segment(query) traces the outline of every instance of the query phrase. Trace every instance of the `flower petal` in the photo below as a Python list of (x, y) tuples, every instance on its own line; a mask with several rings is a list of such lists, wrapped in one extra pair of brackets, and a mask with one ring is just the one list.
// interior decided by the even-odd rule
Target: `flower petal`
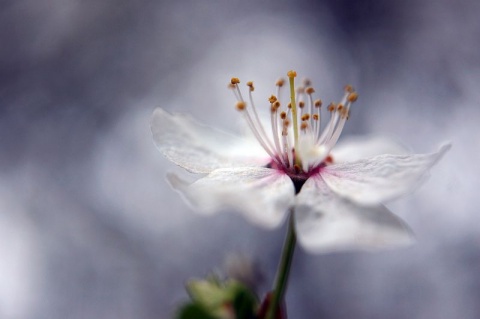
[(213, 171), (208, 175), (190, 184), (182, 180), (178, 176), (171, 174), (167, 177), (173, 188), (181, 192), (192, 208), (208, 215), (227, 209), (233, 209), (243, 214), (247, 219), (253, 223), (266, 228), (273, 228), (281, 224), (285, 217), (288, 209), (294, 204), (294, 185), (288, 176), (272, 169), (264, 168), (233, 168), (229, 169), (218, 169)]
[[(269, 163), (269, 159), (267, 155), (253, 151), (258, 149), (246, 141), (226, 133), (201, 124), (187, 116), (176, 114), (171, 114), (158, 107), (153, 114), (151, 122), (151, 129), (156, 146), (165, 157), (180, 166), (193, 173), (208, 173), (218, 168), (225, 167), (258, 166), (263, 166)], [(249, 154), (248, 158), (242, 154)], [(249, 152), (244, 152), (248, 148)]]
[(427, 178), (429, 169), (438, 162), (450, 147), (452, 145), (444, 145), (437, 152), (428, 154), (398, 155), (382, 155), (354, 162), (326, 166), (320, 173), (329, 187), (338, 194), (358, 203), (368, 205), (381, 203), (396, 198), (413, 190), (416, 186)]
[(384, 154), (405, 154), (409, 153), (406, 147), (395, 141), (389, 138), (378, 136), (362, 136), (358, 137), (351, 137), (343, 140), (336, 145), (331, 152), (334, 163), (341, 163), (355, 161), (372, 157)]
[(404, 222), (390, 212), (383, 205), (361, 206), (340, 197), (330, 190), (320, 175), (307, 180), (296, 198), (295, 212), (297, 236), (299, 241), (306, 250), (319, 253), (344, 250), (369, 250), (409, 245), (413, 242), (412, 232)]

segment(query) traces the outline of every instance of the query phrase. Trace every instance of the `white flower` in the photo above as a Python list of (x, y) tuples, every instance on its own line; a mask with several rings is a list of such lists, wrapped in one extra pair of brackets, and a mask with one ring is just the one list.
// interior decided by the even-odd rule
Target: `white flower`
[[(159, 107), (154, 112), (151, 125), (154, 140), (158, 148), (168, 159), (192, 173), (202, 174), (194, 183), (188, 183), (173, 173), (167, 176), (172, 187), (179, 191), (193, 208), (205, 214), (212, 214), (223, 210), (232, 209), (241, 213), (251, 222), (267, 228), (277, 227), (283, 222), (290, 208), (294, 208), (296, 232), (300, 243), (309, 251), (320, 252), (349, 249), (372, 249), (404, 245), (412, 242), (412, 233), (406, 224), (390, 212), (382, 203), (396, 198), (412, 190), (428, 176), (428, 171), (449, 149), (450, 145), (443, 146), (436, 152), (428, 154), (407, 154), (403, 148), (387, 139), (371, 138), (356, 141), (333, 149), (349, 116), (351, 104), (357, 100), (357, 95), (350, 86), (346, 87), (345, 94), (340, 103), (329, 105), (330, 119), (322, 131), (321, 126), (321, 101), (312, 99), (313, 90), (307, 80), (305, 88), (293, 89), (295, 72), (289, 71), (290, 92), (293, 98), (286, 108), (281, 103), (281, 90), (285, 83), (282, 79), (277, 82), (277, 94), (270, 97), (270, 130), (266, 130), (259, 118), (252, 99), (253, 83), (248, 81), (249, 93), (248, 104), (244, 99), (239, 88), (239, 79), (233, 78), (230, 85), (238, 100), (236, 107), (244, 117), (265, 152), (260, 152), (248, 141), (200, 124), (186, 116), (168, 113)], [(380, 156), (385, 150), (388, 154)]]

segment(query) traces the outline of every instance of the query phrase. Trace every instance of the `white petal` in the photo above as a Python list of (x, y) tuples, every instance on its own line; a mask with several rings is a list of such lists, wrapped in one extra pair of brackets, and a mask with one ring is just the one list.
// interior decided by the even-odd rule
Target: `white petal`
[(412, 191), (422, 182), (428, 177), (430, 168), (438, 162), (448, 149), (450, 149), (450, 145), (444, 145), (437, 152), (428, 154), (398, 155), (382, 155), (371, 158), (349, 163), (337, 164), (325, 167), (321, 172), (323, 178), (330, 188), (340, 195), (362, 204), (375, 204), (384, 202), (395, 198)]
[(169, 181), (173, 187), (181, 193), (194, 210), (210, 215), (223, 210), (232, 209), (242, 213), (247, 219), (253, 223), (266, 228), (274, 228), (281, 224), (285, 217), (287, 211), (293, 204), (295, 191), (293, 184), (288, 176), (275, 170), (266, 168), (234, 168), (214, 170), (208, 175), (190, 184), (182, 180), (174, 174), (168, 176)]
[(176, 164), (193, 173), (208, 173), (218, 168), (225, 167), (258, 166), (265, 166), (269, 161), (269, 157), (260, 155), (256, 146), (250, 144), (246, 141), (226, 133), (201, 124), (197, 122), (188, 116), (176, 114), (171, 114), (158, 107), (153, 114), (151, 122), (151, 128), (154, 140), (157, 147), (163, 155)]
[(370, 250), (409, 245), (413, 242), (412, 232), (405, 223), (386, 209), (383, 205), (367, 206), (360, 206), (338, 196), (330, 190), (321, 177), (318, 175), (306, 181), (296, 199), (295, 212), (297, 236), (301, 245), (308, 251), (320, 253), (343, 250)]
[(352, 137), (344, 139), (340, 142), (332, 149), (331, 153), (334, 163), (341, 163), (360, 160), (384, 154), (394, 154), (401, 155), (409, 153), (406, 147), (395, 141), (389, 138), (378, 136), (362, 136), (360, 137)]

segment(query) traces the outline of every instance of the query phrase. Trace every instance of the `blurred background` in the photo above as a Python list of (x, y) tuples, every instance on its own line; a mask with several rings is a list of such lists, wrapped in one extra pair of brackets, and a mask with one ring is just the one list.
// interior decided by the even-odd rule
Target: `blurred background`
[(480, 161), (480, 52), (480, 2), (472, 0), (366, 1), (331, 0), (319, 1), (191, 1), (115, 0), (93, 1), (63, 0), (3, 0), (0, 7), (0, 318), (12, 319), (117, 318), (171, 318), (177, 306), (188, 299), (183, 286), (188, 278), (204, 276), (213, 269), (220, 269), (230, 253), (245, 254), (255, 260), (265, 280), (258, 287), (263, 294), (271, 286), (285, 230), (266, 231), (251, 225), (235, 214), (222, 214), (211, 218), (197, 217), (165, 183), (164, 173), (178, 169), (161, 157), (152, 141), (148, 122), (155, 107), (192, 114), (207, 124), (241, 131), (232, 94), (225, 88), (231, 76), (255, 81), (258, 101), (273, 92), (274, 81), (291, 69), (312, 79), (318, 96), (327, 101), (339, 99), (344, 85), (351, 82), (361, 94), (343, 135), (380, 134), (395, 137), (417, 152), (433, 152), (442, 142), (451, 141), (454, 147), (432, 171), (432, 178), (413, 194), (389, 205), (390, 209), (411, 225), (419, 241), (412, 248), (374, 253), (307, 254), (301, 249), (297, 249), (287, 299), (290, 318), (480, 318), (480, 233), (478, 165)]

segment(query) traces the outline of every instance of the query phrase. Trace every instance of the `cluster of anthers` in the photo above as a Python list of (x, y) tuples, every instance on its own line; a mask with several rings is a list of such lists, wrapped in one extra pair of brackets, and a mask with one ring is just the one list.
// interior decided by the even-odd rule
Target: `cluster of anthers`
[(322, 120), (321, 115), (322, 101), (318, 99), (314, 100), (312, 96), (315, 91), (308, 80), (304, 80), (304, 86), (295, 88), (294, 78), (297, 76), (295, 71), (288, 71), (290, 91), (290, 102), (284, 106), (281, 101), (282, 89), (285, 85), (285, 80), (281, 79), (276, 82), (276, 95), (271, 95), (268, 99), (270, 106), (271, 138), (267, 132), (258, 115), (252, 96), (254, 89), (253, 81), (247, 82), (249, 93), (249, 105), (244, 99), (239, 87), (240, 79), (232, 78), (229, 86), (233, 91), (237, 100), (236, 107), (243, 115), (254, 135), (263, 148), (271, 158), (270, 167), (282, 170), (293, 179), (306, 179), (313, 174), (318, 172), (323, 166), (330, 164), (333, 160), (329, 153), (336, 143), (349, 116), (351, 104), (357, 100), (358, 95), (350, 85), (345, 86), (345, 93), (340, 103), (330, 103), (327, 108), (330, 113), (330, 119), (322, 131)]

